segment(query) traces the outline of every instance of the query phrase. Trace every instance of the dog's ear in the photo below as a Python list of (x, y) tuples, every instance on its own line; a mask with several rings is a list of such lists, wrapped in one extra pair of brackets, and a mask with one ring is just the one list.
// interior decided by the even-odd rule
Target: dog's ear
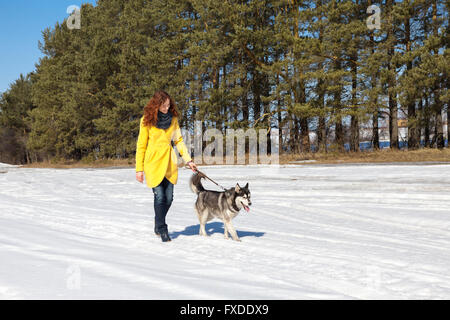
[(248, 182), (244, 187), (244, 189), (248, 189), (248, 184), (249, 186)]
[(235, 192), (239, 192), (241, 188), (238, 183), (237, 183), (235, 187)]

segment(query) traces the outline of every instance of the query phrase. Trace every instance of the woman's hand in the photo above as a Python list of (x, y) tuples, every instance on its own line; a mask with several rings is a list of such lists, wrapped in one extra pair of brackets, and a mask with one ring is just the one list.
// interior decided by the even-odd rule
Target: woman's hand
[(198, 170), (196, 165), (193, 161), (189, 161), (187, 164), (194, 173), (198, 171), (196, 170)]
[(141, 170), (140, 172), (136, 172), (136, 179), (138, 182), (143, 183), (144, 179), (144, 174)]

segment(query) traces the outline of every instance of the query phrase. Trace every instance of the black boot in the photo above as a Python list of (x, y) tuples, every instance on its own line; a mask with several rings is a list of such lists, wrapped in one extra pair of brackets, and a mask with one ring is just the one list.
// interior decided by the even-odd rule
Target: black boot
[(154, 231), (154, 232), (156, 236), (160, 236), (160, 233), (157, 229), (155, 224)]
[(171, 241), (171, 238), (170, 238), (167, 230), (165, 230), (160, 233), (160, 234), (162, 242), (167, 242)]

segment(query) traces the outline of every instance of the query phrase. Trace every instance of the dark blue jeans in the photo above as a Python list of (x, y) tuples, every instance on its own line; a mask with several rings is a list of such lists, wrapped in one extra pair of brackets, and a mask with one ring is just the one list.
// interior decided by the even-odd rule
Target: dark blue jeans
[(167, 231), (167, 225), (165, 221), (166, 216), (169, 209), (173, 200), (173, 190), (174, 186), (165, 176), (160, 184), (152, 189), (154, 194), (154, 200), (155, 222), (155, 231), (160, 233), (166, 231)]

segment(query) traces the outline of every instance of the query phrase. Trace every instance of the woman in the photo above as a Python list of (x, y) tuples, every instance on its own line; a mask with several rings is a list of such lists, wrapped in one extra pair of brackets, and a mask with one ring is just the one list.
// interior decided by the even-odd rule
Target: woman
[(183, 140), (178, 122), (178, 112), (175, 104), (172, 98), (165, 92), (161, 90), (156, 92), (144, 109), (144, 115), (140, 120), (140, 128), (136, 152), (136, 180), (143, 184), (144, 176), (148, 187), (152, 188), (154, 195), (155, 227), (154, 230), (157, 235), (161, 236), (162, 241), (166, 242), (171, 240), (168, 234), (167, 226), (165, 219), (173, 199), (173, 186), (177, 183), (178, 175), (177, 158), (172, 146), (172, 141), (176, 145), (178, 150), (184, 161), (188, 164), (192, 171), (196, 171), (197, 167), (191, 158)]

